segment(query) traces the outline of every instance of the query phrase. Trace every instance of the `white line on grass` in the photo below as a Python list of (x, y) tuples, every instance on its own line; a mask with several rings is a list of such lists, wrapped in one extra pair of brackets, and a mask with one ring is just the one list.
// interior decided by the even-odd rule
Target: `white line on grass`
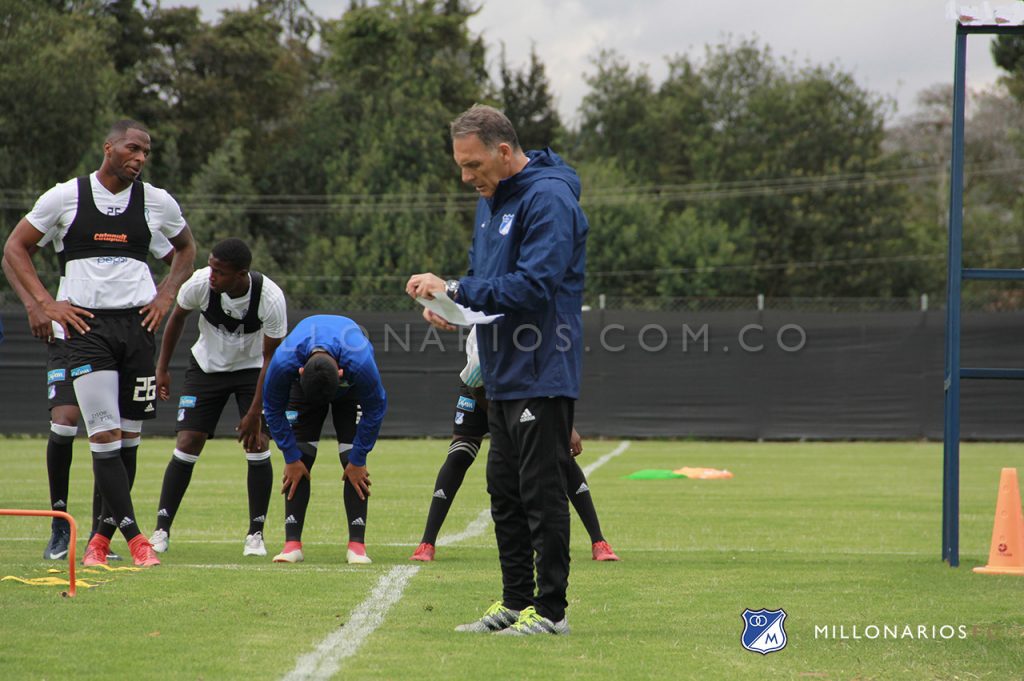
[(592, 472), (614, 458), (626, 451), (630, 445), (630, 441), (622, 441), (613, 451), (604, 455), (582, 469), (585, 476), (589, 476)]
[(324, 680), (329, 679), (339, 671), (342, 660), (355, 654), (358, 649), (368, 636), (382, 624), (385, 616), (390, 607), (400, 599), (409, 580), (419, 570), (419, 566), (397, 566), (388, 571), (378, 582), (366, 600), (357, 607), (349, 621), (326, 637), (313, 651), (298, 658), (294, 669), (284, 677), (284, 681)]
[[(308, 679), (328, 679), (339, 671), (343, 659), (353, 656), (367, 637), (381, 625), (388, 610), (401, 599), (406, 585), (420, 567), (398, 566), (384, 574), (365, 601), (356, 608), (353, 615), (343, 628), (329, 634), (313, 651), (298, 658), (295, 668), (284, 677), (284, 681), (304, 681)], [(482, 534), (489, 524), (489, 510), (485, 510), (461, 532), (447, 537), (437, 544), (446, 546)], [(583, 470), (586, 475), (626, 450), (630, 443), (623, 440), (616, 449), (600, 458)]]
[(437, 546), (449, 546), (465, 540), (474, 538), (482, 534), (488, 527), (491, 523), (490, 508), (483, 510), (464, 530), (458, 533), (446, 535), (435, 542)]

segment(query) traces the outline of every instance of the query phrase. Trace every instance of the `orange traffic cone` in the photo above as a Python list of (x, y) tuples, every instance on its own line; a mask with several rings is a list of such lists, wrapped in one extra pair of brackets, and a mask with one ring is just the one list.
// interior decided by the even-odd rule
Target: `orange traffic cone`
[(1017, 468), (1003, 468), (1001, 472), (994, 525), (988, 564), (984, 567), (975, 567), (974, 572), (985, 574), (1003, 574), (1024, 575), (1024, 516), (1022, 512), (1017, 473)]

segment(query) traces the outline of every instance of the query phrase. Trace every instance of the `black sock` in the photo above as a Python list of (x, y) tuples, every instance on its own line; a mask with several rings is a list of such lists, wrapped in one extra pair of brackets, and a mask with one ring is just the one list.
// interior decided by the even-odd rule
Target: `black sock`
[(569, 499), (575, 509), (590, 537), (591, 543), (595, 543), (604, 540), (597, 514), (585, 476), (577, 462), (573, 459), (566, 469), (567, 486)]
[[(349, 532), (349, 542), (365, 543), (365, 539), (368, 505), (368, 498), (360, 499), (355, 487), (344, 477), (343, 488), (343, 497)], [(348, 449), (344, 453), (339, 453), (339, 457), (343, 471), (348, 464)]]
[[(63, 426), (59, 424), (52, 424), (49, 436), (46, 453), (46, 458), (50, 497), (51, 509), (66, 512), (68, 508), (67, 504), (70, 472), (73, 451), (74, 435), (66, 432), (58, 433), (53, 430), (55, 426), (62, 430), (75, 430), (74, 426)], [(67, 525), (67, 521), (62, 519), (54, 518), (51, 525), (55, 528), (59, 525)]]
[[(273, 485), (273, 467), (268, 450), (266, 458), (255, 460), (247, 458), (248, 466), (247, 484), (249, 505), (249, 535), (264, 531), (264, 527)], [(251, 454), (251, 456), (261, 456), (264, 454)]]
[(98, 484), (94, 481), (92, 516), (92, 521), (90, 533), (90, 538), (99, 531), (99, 526), (103, 516), (103, 507), (102, 496), (100, 492)]
[(196, 455), (190, 455), (175, 449), (165, 471), (158, 508), (156, 524), (156, 529), (169, 532), (175, 516), (188, 487), (193, 473)]
[[(296, 487), (292, 500), (285, 499), (285, 533), (286, 541), (301, 541), (305, 517), (310, 497), (310, 481), (304, 477)], [(298, 443), (298, 447), (303, 453), (301, 460), (310, 472), (315, 462), (316, 454), (316, 448), (308, 443)]]
[[(121, 462), (125, 467), (125, 472), (128, 476), (128, 493), (135, 485), (135, 471), (137, 467), (139, 437), (121, 440)], [(99, 512), (94, 523), (94, 530), (107, 539), (114, 539), (114, 534), (117, 528), (113, 523), (114, 519), (114, 514), (110, 507), (102, 503), (102, 496), (100, 496)], [(93, 485), (93, 509), (96, 504), (95, 496), (98, 492), (94, 483)], [(100, 517), (105, 520), (102, 527), (98, 526)]]
[(474, 461), (481, 442), (474, 440), (455, 439), (450, 443), (448, 456), (438, 473), (421, 543), (435, 544), (437, 536), (468, 470)]
[(94, 449), (98, 446), (93, 443), (93, 466), (95, 478), (101, 492), (105, 508), (109, 509), (100, 525), (98, 533), (110, 539), (116, 529), (120, 529), (126, 540), (130, 540), (140, 534), (136, 521), (130, 493), (129, 479), (125, 465), (120, 456), (120, 443), (116, 443), (117, 449)]
[(123, 440), (122, 439), (121, 458), (127, 472), (129, 484), (129, 490), (133, 489), (137, 468), (137, 455), (141, 437)]

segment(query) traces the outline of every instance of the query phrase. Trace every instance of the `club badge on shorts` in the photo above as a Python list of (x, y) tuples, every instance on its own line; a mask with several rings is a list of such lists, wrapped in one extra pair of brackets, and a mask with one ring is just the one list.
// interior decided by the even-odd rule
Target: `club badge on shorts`
[(787, 637), (784, 627), (784, 621), (788, 614), (782, 608), (775, 610), (762, 609), (754, 611), (746, 608), (742, 614), (744, 629), (741, 636), (742, 646), (746, 649), (763, 655), (783, 649), (787, 643)]
[(459, 425), (463, 424), (464, 420), (464, 413), (458, 410), (455, 415), (455, 419), (454, 420), (455, 424)]

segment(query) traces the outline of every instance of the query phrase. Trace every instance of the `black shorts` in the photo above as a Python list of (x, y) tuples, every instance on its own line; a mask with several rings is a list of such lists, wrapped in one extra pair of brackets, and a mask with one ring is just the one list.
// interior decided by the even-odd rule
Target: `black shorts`
[(489, 433), (488, 416), (488, 402), (482, 389), (473, 389), (462, 383), (457, 401), (454, 420), (453, 435), (457, 436), (480, 439)]
[(286, 416), (293, 429), (297, 442), (315, 442), (319, 441), (323, 425), (330, 409), (338, 443), (352, 444), (361, 413), (358, 402), (343, 395), (328, 403), (312, 406), (306, 401), (299, 382), (295, 381), (292, 386), (286, 411)]
[(66, 355), (65, 341), (61, 339), (55, 339), (47, 345), (47, 387), (48, 409), (53, 409), (62, 406), (78, 406), (78, 405), (69, 371)]
[[(246, 369), (229, 372), (206, 373), (199, 366), (194, 357), (190, 355), (190, 364), (185, 374), (185, 381), (178, 404), (175, 432), (186, 431), (205, 432), (211, 439), (215, 434), (215, 430), (228, 399), (234, 395), (238, 411), (239, 419), (247, 413), (255, 396), (256, 385), (259, 378), (260, 369)], [(265, 432), (269, 432), (264, 421), (263, 425)]]
[(138, 420), (152, 419), (156, 416), (155, 336), (141, 325), (142, 318), (137, 307), (125, 310), (90, 310), (95, 316), (87, 321), (91, 330), (84, 334), (72, 332), (65, 345), (71, 381), (92, 372), (111, 370), (119, 373), (119, 404), (120, 416), (125, 419)]

